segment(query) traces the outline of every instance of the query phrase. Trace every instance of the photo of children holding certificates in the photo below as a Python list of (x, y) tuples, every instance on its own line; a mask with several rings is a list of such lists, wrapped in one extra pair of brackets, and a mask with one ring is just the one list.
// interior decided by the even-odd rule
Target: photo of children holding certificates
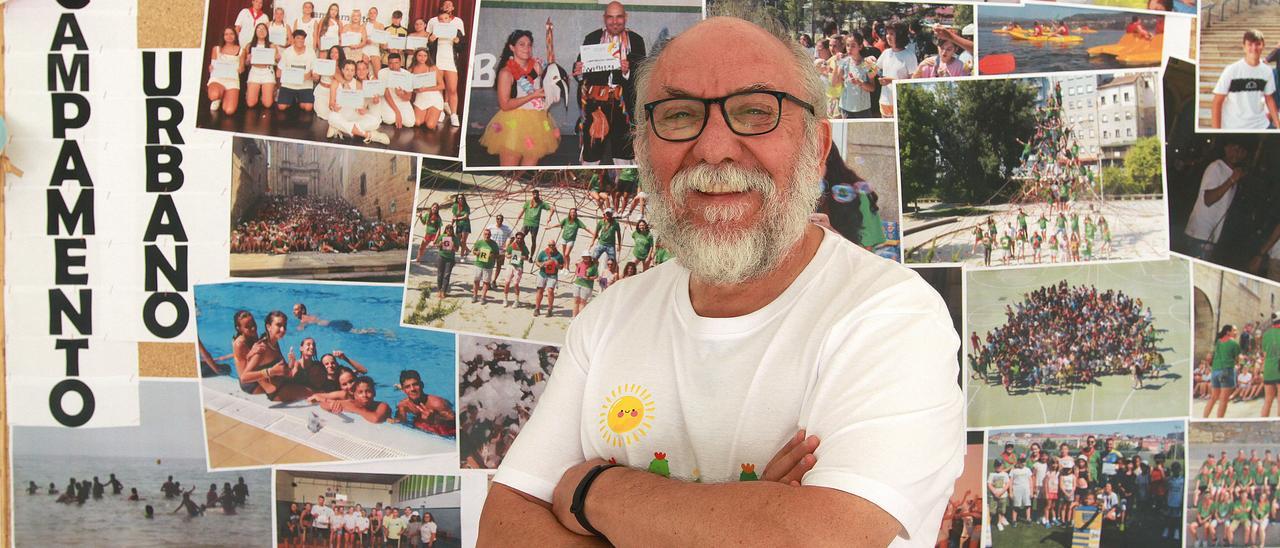
[(458, 86), (467, 76), (474, 4), (449, 0), (342, 0), (328, 3), (305, 0), (209, 0), (204, 41), (208, 62), (202, 71), (197, 127), (265, 136), (375, 148), (458, 159), (464, 94)]

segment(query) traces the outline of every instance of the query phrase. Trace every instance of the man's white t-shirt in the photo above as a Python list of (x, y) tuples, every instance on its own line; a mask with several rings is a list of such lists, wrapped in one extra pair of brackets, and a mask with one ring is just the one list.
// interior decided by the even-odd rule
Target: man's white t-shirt
[(313, 506), (311, 511), (313, 516), (313, 526), (319, 528), (328, 528), (332, 511), (328, 506)]
[(1255, 66), (1251, 66), (1243, 58), (1225, 67), (1213, 90), (1214, 95), (1227, 95), (1221, 114), (1221, 129), (1267, 129), (1269, 125), (1268, 113), (1265, 98), (1276, 91), (1275, 77), (1271, 67), (1262, 62)]
[(1220, 235), (1224, 219), (1233, 201), (1238, 186), (1234, 186), (1225, 193), (1219, 200), (1212, 205), (1206, 205), (1206, 192), (1220, 186), (1233, 174), (1233, 170), (1223, 159), (1218, 159), (1209, 165), (1203, 174), (1198, 195), (1189, 219), (1185, 233), (1194, 238), (1216, 243)]
[(955, 479), (962, 470), (965, 448), (963, 397), (956, 382), (959, 341), (944, 302), (930, 286), (909, 269), (875, 256), (824, 228), (824, 238), (814, 258), (788, 288), (770, 304), (745, 316), (710, 319), (696, 315), (689, 300), (689, 273), (675, 260), (656, 267), (641, 276), (622, 280), (594, 300), (570, 326), (554, 372), (531, 417), (505, 457), (494, 480), (548, 502), (565, 469), (593, 457), (683, 480), (710, 483), (756, 479), (773, 456), (801, 427), (820, 438), (816, 464), (801, 483), (845, 491), (872, 502), (898, 520), (903, 528), (893, 546), (932, 545)]
[[(908, 50), (896, 51), (892, 49), (888, 49), (881, 54), (876, 63), (880, 77), (899, 79), (906, 79), (917, 70), (918, 63), (915, 54)], [(882, 87), (879, 103), (883, 105), (894, 105), (894, 85)]]
[[(316, 53), (310, 48), (305, 46), (301, 53), (298, 53), (294, 47), (291, 45), (281, 49), (278, 65), (281, 70), (288, 68), (296, 68), (301, 69), (305, 72), (312, 72), (316, 59)], [(304, 79), (301, 84), (280, 84), (285, 88), (299, 90), (311, 89), (316, 85), (312, 81)]]

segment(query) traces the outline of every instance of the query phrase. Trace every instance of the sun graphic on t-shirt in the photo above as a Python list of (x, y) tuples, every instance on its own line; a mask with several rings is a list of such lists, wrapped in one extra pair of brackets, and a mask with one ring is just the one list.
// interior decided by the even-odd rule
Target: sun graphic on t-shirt
[(614, 446), (620, 447), (631, 444), (646, 435), (652, 424), (654, 409), (654, 402), (651, 393), (640, 385), (626, 384), (616, 388), (606, 397), (599, 416), (599, 430), (605, 441)]

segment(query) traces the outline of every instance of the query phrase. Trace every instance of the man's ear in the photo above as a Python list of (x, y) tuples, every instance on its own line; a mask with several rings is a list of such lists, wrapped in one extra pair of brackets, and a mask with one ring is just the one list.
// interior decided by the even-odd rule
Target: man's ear
[(831, 149), (832, 137), (832, 127), (829, 119), (823, 118), (819, 122), (816, 128), (819, 146), (819, 161), (818, 165), (824, 166)]

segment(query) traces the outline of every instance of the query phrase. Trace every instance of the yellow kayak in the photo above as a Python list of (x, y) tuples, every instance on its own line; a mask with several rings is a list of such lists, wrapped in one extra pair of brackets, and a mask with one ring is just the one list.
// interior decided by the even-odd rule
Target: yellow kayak
[(1157, 35), (1150, 40), (1143, 39), (1135, 34), (1127, 34), (1115, 43), (1089, 48), (1088, 52), (1089, 56), (1100, 56), (1105, 55), (1115, 57), (1120, 63), (1131, 66), (1138, 65), (1150, 65), (1157, 64), (1162, 60), (1163, 40), (1163, 35)]
[(1129, 66), (1152, 66), (1159, 65), (1163, 59), (1163, 35), (1161, 34), (1153, 37), (1148, 47), (1127, 51), (1117, 56), (1117, 60), (1122, 64)]
[(1073, 31), (1074, 32), (1078, 34), (1091, 34), (1096, 33), (1099, 31), (1092, 29), (1088, 29), (1078, 28)]
[(1000, 28), (1002, 29), (996, 29), (991, 32), (998, 34), (1011, 34), (1020, 32), (1024, 32), (1020, 29), (1006, 29)]
[(1083, 42), (1083, 37), (1074, 35), (1068, 35), (1066, 36), (1029, 36), (1025, 39), (1032, 42), (1066, 43), (1070, 43)]

